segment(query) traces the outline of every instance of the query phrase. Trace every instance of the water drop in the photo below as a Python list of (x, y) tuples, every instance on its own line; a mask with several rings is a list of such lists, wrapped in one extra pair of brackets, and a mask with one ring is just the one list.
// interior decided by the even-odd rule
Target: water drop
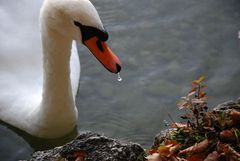
[(122, 79), (119, 72), (118, 74), (117, 72), (118, 78), (117, 79), (120, 83), (122, 80)]

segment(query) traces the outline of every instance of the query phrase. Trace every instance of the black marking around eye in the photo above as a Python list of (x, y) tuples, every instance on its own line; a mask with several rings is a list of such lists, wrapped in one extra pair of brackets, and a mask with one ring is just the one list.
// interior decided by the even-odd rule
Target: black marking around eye
[(102, 41), (107, 41), (108, 37), (109, 37), (107, 32), (105, 31), (100, 30), (94, 27), (82, 25), (80, 22), (74, 21), (74, 24), (78, 27), (79, 27), (82, 34), (82, 42), (83, 42), (95, 36), (96, 36)]

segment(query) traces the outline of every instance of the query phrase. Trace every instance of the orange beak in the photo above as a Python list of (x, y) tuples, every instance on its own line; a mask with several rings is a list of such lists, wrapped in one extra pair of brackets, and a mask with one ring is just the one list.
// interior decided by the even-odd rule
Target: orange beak
[(122, 63), (121, 62), (119, 59), (111, 50), (107, 45), (106, 43), (102, 41), (97, 37), (96, 36), (84, 41), (84, 43), (96, 58), (100, 61), (103, 66), (111, 72), (114, 73), (118, 73), (120, 72)]

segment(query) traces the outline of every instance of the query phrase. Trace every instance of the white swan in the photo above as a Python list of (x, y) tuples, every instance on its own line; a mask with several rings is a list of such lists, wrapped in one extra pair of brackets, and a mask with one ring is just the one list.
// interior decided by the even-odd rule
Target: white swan
[[(118, 73), (121, 69), (121, 62), (112, 52), (107, 46), (105, 42), (109, 37), (103, 26), (96, 10), (89, 0), (45, 0), (41, 9), (40, 16), (42, 47), (42, 60), (38, 59), (40, 57), (33, 54), (31, 60), (35, 57), (34, 62), (28, 62), (28, 56), (24, 60), (26, 61), (18, 61), (15, 54), (11, 63), (9, 61), (7, 67), (0, 70), (0, 119), (5, 122), (27, 132), (32, 135), (42, 138), (58, 138), (67, 134), (73, 130), (77, 122), (77, 109), (75, 105), (75, 98), (78, 87), (80, 72), (80, 65), (75, 42), (82, 42), (107, 69), (114, 73)], [(7, 53), (0, 53), (0, 59), (9, 56)]]

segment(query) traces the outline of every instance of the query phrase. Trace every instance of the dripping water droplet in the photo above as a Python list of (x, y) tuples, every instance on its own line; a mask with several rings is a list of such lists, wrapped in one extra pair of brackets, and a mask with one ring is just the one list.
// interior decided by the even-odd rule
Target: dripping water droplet
[(117, 72), (118, 78), (117, 79), (120, 83), (122, 80), (122, 79), (119, 72), (118, 74)]

